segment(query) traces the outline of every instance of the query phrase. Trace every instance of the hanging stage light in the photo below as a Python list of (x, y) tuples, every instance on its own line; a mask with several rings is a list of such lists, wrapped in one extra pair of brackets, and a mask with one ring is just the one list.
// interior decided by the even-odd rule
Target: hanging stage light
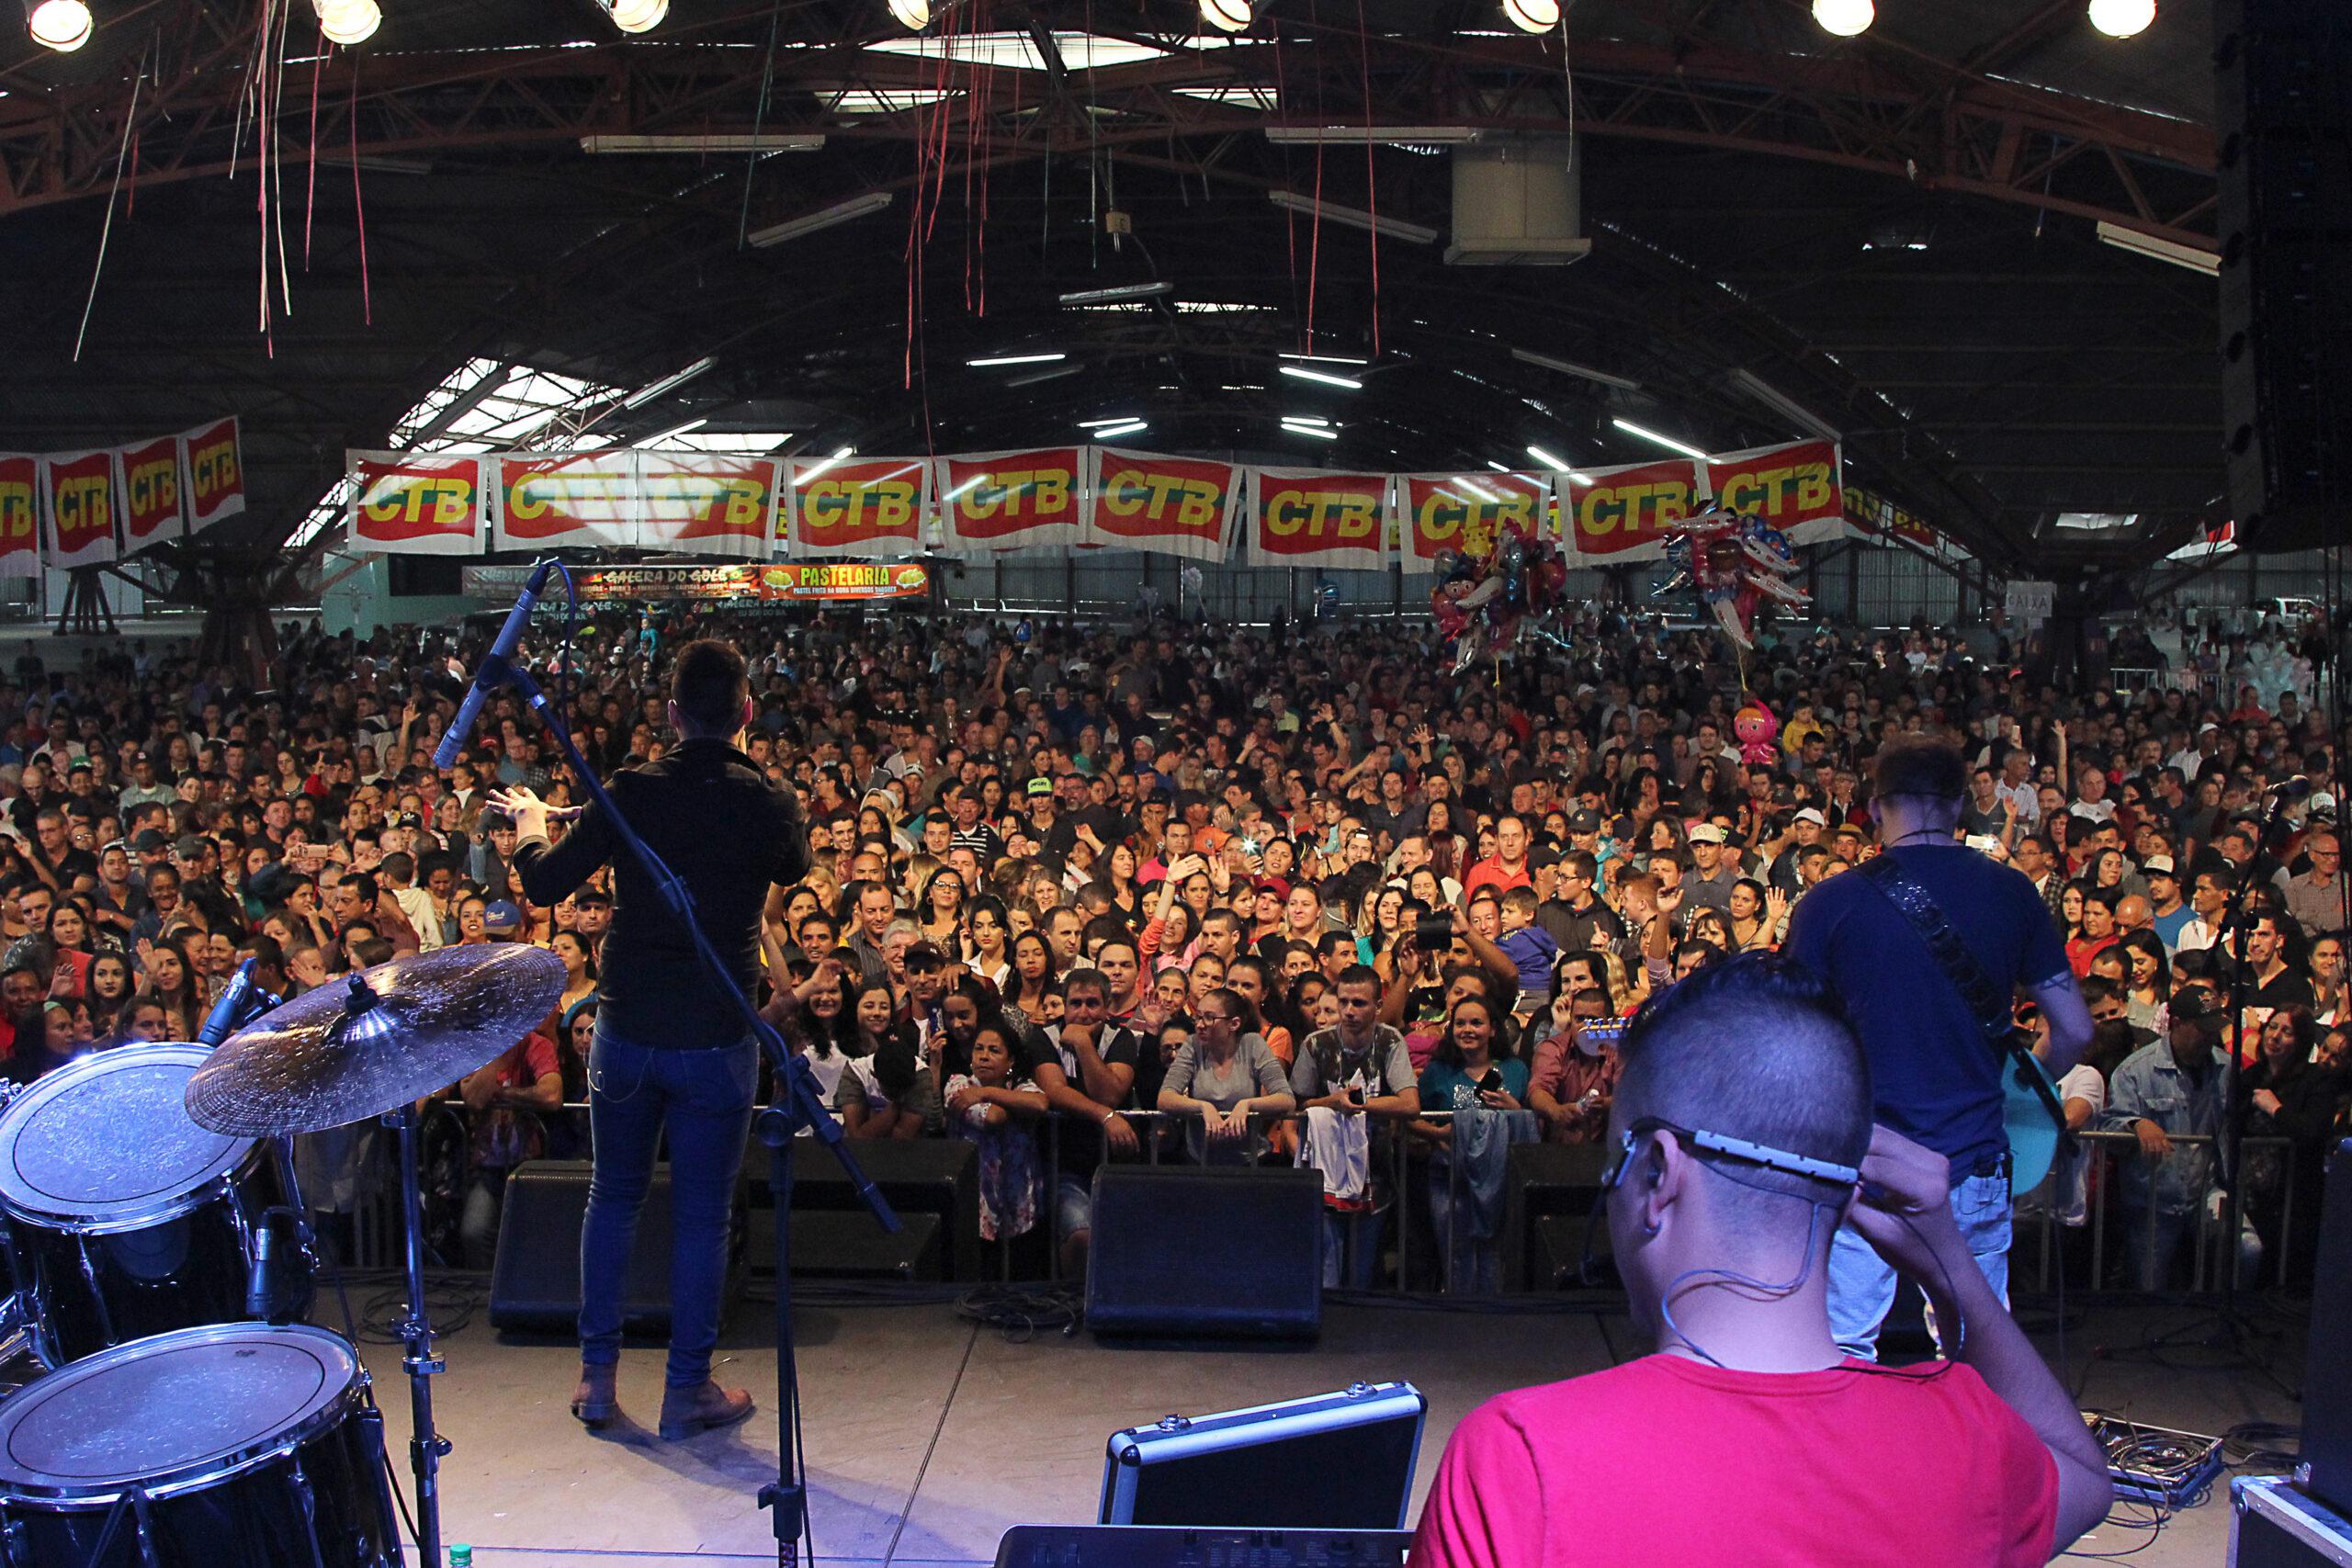
[(2087, 16), (2092, 26), (2104, 34), (2116, 39), (2132, 38), (2145, 30), (2156, 19), (2156, 0), (2089, 0)]
[(1841, 37), (1856, 36), (1866, 30), (1875, 18), (1873, 0), (1814, 0), (1812, 9), (1815, 19), (1825, 30)]
[(888, 0), (888, 8), (892, 17), (910, 31), (922, 31), (928, 26), (931, 19), (931, 0)]
[(90, 38), (94, 26), (92, 14), (85, 0), (25, 0), (29, 31), (35, 41), (56, 51), (70, 52), (82, 47)]
[(666, 17), (670, 0), (597, 0), (601, 6), (606, 10), (615, 27), (623, 33), (639, 34), (650, 31)]
[(365, 40), (379, 29), (382, 17), (377, 0), (313, 0), (322, 36), (330, 42), (348, 46)]
[(1200, 0), (1200, 10), (1204, 22), (1225, 33), (1237, 33), (1246, 30), (1253, 21), (1253, 0)]
[(1506, 17), (1513, 26), (1525, 32), (1535, 34), (1546, 33), (1557, 28), (1560, 22), (1561, 9), (1559, 0), (1503, 0), (1503, 9)]

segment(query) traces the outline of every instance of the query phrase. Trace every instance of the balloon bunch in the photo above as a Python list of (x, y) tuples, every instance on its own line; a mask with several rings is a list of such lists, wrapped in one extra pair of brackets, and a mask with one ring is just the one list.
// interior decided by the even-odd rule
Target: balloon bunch
[(1460, 673), (1484, 653), (1498, 658), (1515, 643), (1524, 624), (1533, 636), (1566, 649), (1566, 639), (1541, 622), (1562, 604), (1568, 568), (1556, 545), (1517, 518), (1503, 523), (1488, 553), (1476, 556), (1450, 549), (1438, 553), (1430, 608), (1442, 636), (1455, 647), (1454, 672)]
[(1721, 510), (1714, 510), (1675, 524), (1666, 549), (1672, 574), (1652, 591), (1657, 599), (1694, 586), (1705, 614), (1711, 614), (1728, 638), (1742, 651), (1753, 647), (1752, 625), (1756, 609), (1766, 597), (1794, 607), (1809, 604), (1809, 594), (1788, 581), (1797, 563), (1786, 536), (1757, 517)]

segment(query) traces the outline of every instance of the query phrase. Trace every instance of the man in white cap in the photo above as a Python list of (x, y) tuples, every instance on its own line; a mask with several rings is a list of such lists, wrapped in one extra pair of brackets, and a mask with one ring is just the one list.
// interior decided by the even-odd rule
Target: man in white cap
[(1686, 919), (1691, 910), (1710, 907), (1729, 912), (1729, 893), (1740, 876), (1736, 862), (1725, 852), (1726, 834), (1722, 827), (1712, 822), (1702, 822), (1690, 829), (1687, 837), (1693, 868), (1684, 878), (1682, 908)]
[(1784, 848), (1770, 867), (1768, 885), (1794, 896), (1803, 886), (1799, 873), (1800, 859), (1804, 851), (1821, 842), (1827, 827), (1826, 816), (1817, 807), (1804, 807), (1796, 811), (1791, 820), (1790, 832)]
[(2181, 931), (2196, 917), (2196, 912), (2183, 899), (2177, 864), (2169, 854), (2154, 854), (2143, 861), (2141, 871), (2147, 886), (2154, 917), (2152, 926), (2166, 947), (2168, 956), (2177, 950)]

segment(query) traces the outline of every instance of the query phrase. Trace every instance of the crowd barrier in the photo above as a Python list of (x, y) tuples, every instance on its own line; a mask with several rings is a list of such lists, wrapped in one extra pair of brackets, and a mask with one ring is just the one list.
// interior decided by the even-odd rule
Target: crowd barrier
[[(2111, 1285), (2109, 1261), (2120, 1247), (2121, 1159), (2137, 1158), (2137, 1138), (2130, 1133), (2088, 1132), (2076, 1134), (2093, 1160), (2085, 1226), (2064, 1226), (2049, 1208), (2020, 1201), (2011, 1258), (2014, 1280), (2029, 1263), (2037, 1292), (2052, 1290), (2070, 1247), (2088, 1246), (2087, 1279), (2068, 1280), (2068, 1287), (2132, 1291), (2132, 1284)], [(1394, 1269), (1375, 1271), (1376, 1290), (1403, 1291), (1412, 1288), (1419, 1249), (1438, 1245), (1428, 1203), (1436, 1174), (1402, 1133), (1376, 1140), (1387, 1163), (1389, 1205), (1381, 1212), (1394, 1255)], [(389, 1138), (378, 1138), (364, 1156), (355, 1228), (357, 1264), (368, 1269), (396, 1266), (402, 1242)], [(1138, 1130), (1141, 1164), (1189, 1163), (1183, 1131), (1198, 1115), (1153, 1110), (1122, 1112)], [(2217, 1289), (2224, 1250), (2214, 1246), (2218, 1226), (2210, 1221), (2187, 1227), (2195, 1238), (2190, 1278), (2195, 1289)], [(2300, 1218), (2290, 1181), (2281, 1213), (2276, 1257), (2265, 1255), (2257, 1285), (2283, 1285)], [(441, 1101), (429, 1108), (426, 1142), (446, 1147), (463, 1151), (469, 1111), (460, 1102)], [(1050, 1195), (1060, 1179), (1063, 1112), (1047, 1112), (1039, 1134), (1048, 1201), (1040, 1208), (1040, 1224), (1051, 1213)], [(568, 1101), (548, 1122), (573, 1134), (573, 1157), (587, 1157), (587, 1105)], [(1442, 1170), (1447, 1211), (1459, 1212), (1462, 1202), (1462, 1163), (1448, 1159)], [(1449, 1246), (1433, 1275), (1449, 1292), (1458, 1290), (1461, 1248)], [(746, 1153), (746, 1179), (764, 1188), (767, 1169), (764, 1149), (753, 1133)], [(2241, 1157), (2269, 1149), (2290, 1158), (2291, 1142), (2282, 1137), (2244, 1138)], [(1593, 1157), (1578, 1180), (1596, 1195), (1604, 1154), (1598, 1145), (1586, 1145)], [(1252, 1114), (1253, 1127), (1262, 1134), (1277, 1123), (1300, 1124), (1301, 1112)], [(2215, 1143), (2211, 1136), (2179, 1134), (2170, 1139), (2176, 1149), (2200, 1150)], [(1358, 1245), (1369, 1216), (1358, 1216), (1342, 1229), (1350, 1247)], [(1445, 1124), (1455, 1112), (1432, 1110), (1409, 1119)], [(1515, 1259), (1525, 1238), (1522, 1231), (1500, 1239)], [(1048, 1278), (1058, 1280), (1058, 1257), (1047, 1247)], [(2069, 1244), (2065, 1233), (2079, 1229), (2088, 1235), (2087, 1244)], [(1505, 1290), (1521, 1289), (1516, 1267), (1505, 1278)], [(1001, 1268), (1010, 1268), (1011, 1252), (999, 1248)], [(1400, 1120), (1381, 1118), (1392, 1129)]]

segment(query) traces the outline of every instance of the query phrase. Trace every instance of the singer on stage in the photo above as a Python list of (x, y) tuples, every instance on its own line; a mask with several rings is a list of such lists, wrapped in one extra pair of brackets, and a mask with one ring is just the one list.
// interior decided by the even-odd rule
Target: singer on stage
[[(582, 1376), (571, 1411), (593, 1428), (618, 1415), (615, 1379), (621, 1340), (620, 1290), (639, 1212), (650, 1189), (657, 1144), (667, 1124), (673, 1190), (672, 1330), (660, 1435), (673, 1439), (746, 1418), (753, 1400), (711, 1381), (730, 1205), (752, 1113), (758, 1048), (726, 998), (708, 987), (691, 941), (632, 856), (626, 854), (602, 808), (591, 807), (558, 847), (547, 841), (548, 807), (526, 788), (492, 797), (517, 820), (514, 866), (530, 900), (550, 906), (611, 859), (617, 877), (613, 919), (604, 950), (602, 996), (588, 1069), (594, 1162), (582, 1238)], [(745, 662), (731, 644), (702, 639), (678, 654), (667, 716), (682, 741), (659, 761), (619, 773), (608, 782), (614, 802), (691, 892), (704, 930), (749, 994), (757, 978), (762, 910), (770, 885), (797, 883), (809, 868), (806, 831), (795, 794), (769, 784), (736, 745), (752, 716)]]

